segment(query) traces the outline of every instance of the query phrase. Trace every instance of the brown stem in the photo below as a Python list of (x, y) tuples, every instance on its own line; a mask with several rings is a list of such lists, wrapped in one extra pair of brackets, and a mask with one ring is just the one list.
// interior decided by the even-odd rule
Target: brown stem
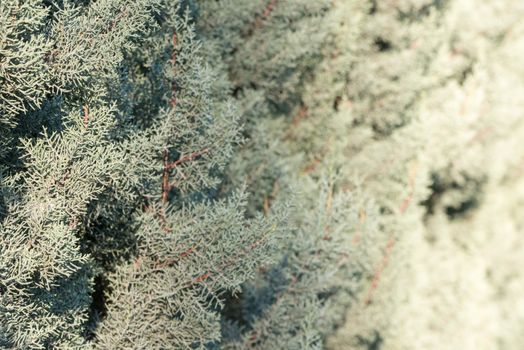
[(288, 140), (294, 138), (294, 132), (298, 126), (307, 115), (308, 113), (308, 108), (306, 105), (302, 105), (298, 111), (294, 116), (292, 120), (292, 124), (288, 130), (284, 135), (284, 140)]
[(386, 252), (380, 264), (375, 273), (371, 286), (365, 299), (364, 300), (364, 305), (369, 305), (372, 299), (373, 292), (377, 288), (381, 278), (383, 272), (389, 263), (389, 259), (393, 249), (395, 242), (394, 238), (391, 236), (386, 247)]
[(129, 11), (126, 7), (124, 10), (117, 14), (113, 20), (110, 24), (106, 29), (107, 30), (102, 31), (102, 34), (106, 34), (110, 32), (114, 29), (116, 25), (122, 18), (128, 14)]
[(257, 16), (256, 20), (252, 23), (247, 31), (247, 35), (246, 36), (248, 37), (252, 36), (256, 29), (260, 28), (274, 10), (276, 6), (277, 2), (277, 0), (270, 0), (268, 4), (265, 8), (260, 16)]
[(167, 164), (167, 169), (169, 170), (174, 168), (184, 162), (193, 160), (197, 157), (209, 152), (209, 149), (206, 148), (205, 150), (199, 151), (194, 152), (188, 155), (183, 157), (172, 163)]
[(84, 128), (86, 129), (88, 128), (89, 116), (89, 107), (86, 105), (83, 106), (84, 116)]

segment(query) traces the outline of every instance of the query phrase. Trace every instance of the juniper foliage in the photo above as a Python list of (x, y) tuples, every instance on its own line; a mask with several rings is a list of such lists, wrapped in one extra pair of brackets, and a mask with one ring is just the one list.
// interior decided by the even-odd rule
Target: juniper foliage
[[(260, 40), (256, 48), (242, 54), (252, 54), (245, 61), (256, 63), (261, 51), (279, 42), (277, 38), (284, 36), (295, 42), (307, 43), (310, 53), (299, 58), (311, 68), (301, 70), (304, 74), (291, 85), (270, 85), (280, 80), (250, 83), (261, 67), (269, 72), (284, 70), (290, 60), (272, 61), (271, 67), (255, 64), (247, 71), (240, 73), (247, 66), (234, 61), (238, 50), (232, 50), (229, 72), (232, 80), (240, 87), (236, 98), (247, 108), (249, 142), (243, 147), (228, 169), (233, 182), (247, 178), (253, 195), (253, 208), (267, 210), (273, 199), (287, 195), (285, 188), (296, 183), (305, 196), (299, 198), (301, 210), (295, 213), (296, 233), (303, 245), (298, 253), (291, 242), (282, 252), (282, 264), (301, 271), (298, 281), (308, 281), (300, 295), (314, 302), (290, 304), (280, 303), (280, 297), (263, 297), (272, 302), (275, 314), (300, 315), (316, 315), (309, 328), (319, 340), (347, 322), (349, 330), (355, 324), (366, 324), (341, 343), (355, 345), (386, 329), (388, 314), (404, 291), (401, 285), (389, 284), (397, 271), (410, 269), (403, 255), (422, 226), (424, 207), (417, 205), (428, 198), (432, 166), (426, 157), (427, 141), (432, 131), (420, 117), (420, 105), (423, 96), (461, 75), (462, 68), (467, 71), (468, 59), (460, 59), (444, 68), (440, 60), (446, 49), (442, 24), (447, 7), (444, 2), (384, 2), (334, 1), (311, 17), (303, 14), (300, 20), (293, 20), (293, 26), (313, 27), (312, 18), (322, 22), (322, 35), (312, 35), (306, 30), (287, 31), (275, 23), (282, 19), (277, 15), (279, 6), (285, 9), (290, 2), (270, 2), (271, 13), (262, 4), (257, 9), (263, 18), (247, 40)], [(276, 337), (290, 348), (316, 348), (321, 342), (297, 345), (285, 334), (308, 334), (306, 325), (303, 332), (271, 324), (269, 315), (267, 321), (251, 320), (252, 333), (267, 335), (267, 339), (256, 342), (249, 330), (240, 337), (239, 347), (272, 348)], [(322, 196), (321, 185), (331, 174), (336, 174), (328, 189), (327, 208), (332, 200), (343, 208), (347, 220), (330, 222), (330, 215), (311, 203)], [(301, 269), (300, 256), (310, 248), (325, 247), (316, 251), (318, 269)], [(213, 29), (227, 26), (215, 25), (204, 29), (211, 39), (227, 42), (234, 34), (217, 36)], [(274, 94), (282, 86), (289, 90), (287, 104), (275, 104)], [(379, 298), (377, 288), (383, 284), (393, 286), (384, 299)], [(246, 296), (244, 306), (248, 311), (256, 302)], [(295, 52), (282, 45), (280, 57)], [(276, 284), (272, 275), (263, 275), (269, 285)], [(384, 276), (384, 271), (392, 264), (396, 269)], [(339, 252), (339, 259), (332, 259), (331, 252)], [(322, 230), (316, 225), (320, 222), (328, 223)], [(329, 282), (320, 277), (325, 275), (329, 270)], [(339, 201), (348, 195), (351, 200)], [(350, 257), (343, 259), (345, 251)], [(228, 47), (226, 42), (218, 47)], [(279, 284), (286, 285), (285, 278)]]
[[(239, 139), (236, 113), (228, 99), (229, 87), (220, 72), (213, 71), (203, 54), (191, 23), (190, 6), (178, 1), (75, 1), (2, 2), (2, 99), (2, 208), (0, 262), (0, 343), (3, 348), (204, 348), (219, 340), (220, 313), (224, 291), (235, 291), (262, 264), (271, 262), (278, 238), (284, 234), (285, 205), (277, 216), (267, 219), (260, 215), (251, 219), (244, 218), (245, 196), (242, 192), (218, 202), (214, 200), (222, 169)], [(139, 333), (148, 324), (145, 336)], [(137, 309), (145, 312), (137, 317)]]
[[(522, 106), (499, 92), (522, 88), (513, 52), (520, 47), (518, 21), (521, 8), (511, 0), (474, 5), (474, 1), (408, 0), (393, 1), (325, 0), (5, 0), (0, 3), (0, 343), (2, 349), (208, 349), (433, 348), (439, 342), (425, 337), (425, 323), (410, 315), (429, 286), (417, 274), (432, 252), (451, 246), (460, 255), (454, 242), (473, 244), (454, 235), (477, 210), (507, 216), (495, 203), (518, 182), (520, 151), (516, 151)], [(464, 20), (474, 9), (485, 15), (499, 10), (504, 22)], [(447, 297), (443, 292), (427, 303), (437, 309)], [(462, 348), (461, 342), (444, 331), (451, 348)], [(502, 268), (490, 276), (501, 281), (511, 274)], [(497, 236), (491, 232), (475, 239), (492, 244)], [(500, 156), (500, 149), (511, 146), (514, 156)], [(496, 158), (489, 172), (482, 164)], [(479, 218), (480, 226), (499, 228)], [(451, 281), (467, 291), (464, 282)]]

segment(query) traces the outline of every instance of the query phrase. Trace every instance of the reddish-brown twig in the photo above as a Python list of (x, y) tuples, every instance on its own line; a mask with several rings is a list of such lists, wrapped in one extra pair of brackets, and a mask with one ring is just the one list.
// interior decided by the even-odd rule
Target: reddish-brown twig
[(315, 171), (316, 170), (318, 165), (322, 163), (321, 159), (317, 158), (314, 159), (306, 165), (302, 171), (302, 174), (309, 174)]
[(308, 108), (306, 105), (302, 105), (298, 111), (294, 116), (291, 123), (290, 127), (285, 134), (283, 138), (284, 140), (288, 140), (293, 138), (294, 136), (294, 132), (296, 128), (307, 115), (308, 113)]
[(83, 118), (84, 124), (84, 128), (86, 129), (88, 128), (89, 116), (89, 107), (86, 105), (83, 106), (84, 116), (84, 120)]
[(253, 23), (252, 23), (247, 31), (247, 35), (245, 36), (249, 37), (252, 36), (256, 29), (260, 28), (274, 10), (276, 6), (277, 2), (277, 0), (270, 0), (267, 6), (263, 10), (261, 15), (257, 15), (257, 17)]
[(406, 211), (410, 204), (413, 198), (415, 187), (415, 182), (417, 174), (418, 168), (418, 164), (419, 163), (415, 162), (410, 169), (409, 179), (408, 180), (409, 188), (409, 192), (408, 194), (403, 201), (399, 209), (401, 214), (402, 214)]
[(406, 211), (409, 206), (411, 202), (413, 197), (413, 193), (409, 193), (403, 201), (399, 209), (401, 214), (402, 214)]
[[(395, 238), (391, 234), (386, 247), (386, 251), (381, 262), (379, 266), (375, 271), (372, 283), (370, 287), (367, 295), (364, 301), (364, 305), (369, 305), (371, 301), (373, 292), (377, 288), (381, 278), (383, 272), (389, 264), (389, 259), (395, 244)], [(399, 211), (402, 216), (405, 213), (409, 206), (412, 201), (414, 194), (416, 177), (418, 169), (418, 164), (416, 161), (411, 167), (409, 173), (408, 183), (410, 188), (409, 193), (403, 201), (400, 206)]]
[(210, 273), (206, 273), (196, 278), (193, 282), (193, 284), (196, 284), (202, 282), (206, 280), (210, 277)]
[(388, 243), (386, 247), (386, 251), (381, 262), (374, 275), (373, 281), (364, 301), (364, 305), (369, 305), (371, 301), (373, 292), (377, 288), (381, 278), (383, 272), (389, 263), (389, 259), (393, 249), (395, 242), (394, 238), (391, 236), (388, 241)]
[(209, 149), (206, 148), (205, 150), (199, 151), (194, 152), (188, 155), (184, 156), (180, 158), (174, 162), (170, 163), (167, 164), (167, 170), (171, 170), (179, 165), (184, 162), (193, 160), (198, 157), (204, 154), (209, 152)]

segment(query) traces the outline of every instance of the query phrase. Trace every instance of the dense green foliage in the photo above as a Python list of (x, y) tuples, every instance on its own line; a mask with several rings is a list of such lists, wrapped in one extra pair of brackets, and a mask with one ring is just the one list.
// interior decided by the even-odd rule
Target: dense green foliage
[[(2, 2), (3, 27), (2, 54), (2, 88), (3, 154), (2, 183), (0, 343), (5, 348), (136, 348), (203, 347), (220, 338), (220, 311), (223, 292), (237, 290), (259, 265), (270, 262), (282, 231), (286, 210), (271, 218), (244, 218), (245, 197), (241, 192), (217, 203), (214, 189), (238, 139), (237, 115), (230, 103), (228, 85), (202, 54), (185, 5), (170, 1), (99, 1), (90, 3)], [(136, 331), (148, 325), (146, 335)]]
[[(524, 10), (516, 0), (462, 1), (420, 0), (381, 1), (339, 0), (1, 0), (0, 5), (0, 349), (431, 349), (482, 348), (482, 343), (513, 349), (521, 338), (523, 312), (509, 317), (511, 299), (503, 299), (487, 311), (491, 333), (495, 320), (511, 320), (511, 332), (466, 342), (446, 327), (433, 324), (447, 322), (460, 302), (488, 300), (491, 292), (515, 276), (514, 270), (495, 267), (507, 255), (519, 262), (523, 259), (506, 245), (488, 263), (480, 258), (498, 239), (498, 226), (485, 219), (495, 212), (515, 242), (522, 220), (510, 213), (524, 198), (519, 177), (524, 150), (517, 145), (524, 131), (522, 103), (501, 91), (524, 91), (522, 69), (513, 61), (523, 49), (519, 20)], [(475, 267), (478, 280), (448, 271), (461, 269), (443, 263), (449, 251)], [(452, 325), (475, 334), (478, 324), (464, 317)], [(439, 276), (432, 285), (425, 276), (438, 267)], [(515, 298), (523, 288), (511, 286), (503, 291)], [(472, 232), (470, 240), (457, 236), (460, 231)], [(468, 13), (477, 13), (487, 21), (476, 20)]]

